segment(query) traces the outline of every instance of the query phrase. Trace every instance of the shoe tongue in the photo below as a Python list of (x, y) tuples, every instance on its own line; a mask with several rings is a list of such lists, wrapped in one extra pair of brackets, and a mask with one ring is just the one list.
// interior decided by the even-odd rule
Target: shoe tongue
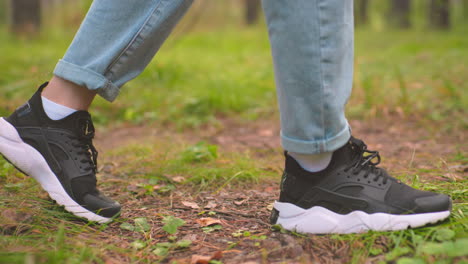
[(352, 141), (348, 141), (346, 144), (337, 150), (333, 152), (333, 155), (332, 160), (330, 164), (331, 167), (335, 167), (344, 164), (348, 164), (355, 160), (357, 153), (355, 148), (357, 148), (350, 142)]
[(78, 135), (88, 135), (94, 133), (94, 127), (91, 119), (91, 115), (86, 111), (77, 111), (72, 114), (61, 120), (61, 122), (75, 133)]

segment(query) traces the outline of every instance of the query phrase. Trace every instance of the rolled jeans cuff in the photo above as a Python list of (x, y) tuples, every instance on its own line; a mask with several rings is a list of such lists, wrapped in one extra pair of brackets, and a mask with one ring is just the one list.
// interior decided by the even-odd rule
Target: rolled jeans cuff
[(294, 152), (306, 154), (315, 154), (327, 152), (332, 152), (338, 149), (346, 144), (349, 140), (351, 136), (351, 130), (349, 125), (345, 125), (347, 126), (334, 136), (323, 140), (311, 141), (307, 141), (290, 138), (281, 133), (281, 142), (284, 149), (290, 152)]
[(90, 90), (96, 90), (97, 93), (106, 100), (110, 102), (114, 101), (118, 95), (120, 91), (119, 87), (103, 75), (89, 69), (81, 67), (72, 63), (66, 61), (62, 59), (59, 61), (54, 70), (54, 75), (74, 83), (78, 85), (84, 86)]

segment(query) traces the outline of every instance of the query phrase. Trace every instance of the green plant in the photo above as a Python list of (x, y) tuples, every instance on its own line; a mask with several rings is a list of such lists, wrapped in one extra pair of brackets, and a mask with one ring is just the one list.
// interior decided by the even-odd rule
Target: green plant
[(143, 233), (149, 231), (151, 228), (146, 218), (142, 217), (138, 217), (133, 220), (133, 224), (126, 222), (121, 224), (120, 227), (122, 229), (128, 230), (130, 231), (139, 232)]
[(218, 155), (217, 152), (217, 146), (215, 145), (207, 144), (206, 142), (202, 141), (194, 145), (187, 148), (181, 155), (183, 160), (187, 162), (205, 162), (210, 161), (216, 159)]
[(184, 225), (185, 223), (185, 221), (179, 218), (172, 216), (167, 216), (163, 218), (162, 222), (164, 223), (163, 230), (172, 235), (173, 234), (177, 233), (178, 228)]

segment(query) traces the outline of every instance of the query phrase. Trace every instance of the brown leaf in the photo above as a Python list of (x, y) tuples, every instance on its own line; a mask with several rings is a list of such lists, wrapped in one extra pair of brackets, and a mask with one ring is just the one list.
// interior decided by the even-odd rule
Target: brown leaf
[(30, 228), (28, 223), (31, 222), (32, 216), (32, 212), (24, 211), (20, 211), (11, 209), (7, 209), (0, 212), (0, 234), (2, 233), (7, 234), (20, 233)]
[(268, 129), (263, 129), (259, 131), (258, 130), (258, 135), (265, 137), (268, 137), (273, 136), (274, 132), (272, 130)]
[(206, 204), (204, 208), (207, 209), (211, 209), (216, 207), (218, 205), (213, 201), (209, 201), (207, 205)]
[(133, 184), (129, 185), (126, 187), (128, 191), (136, 193), (139, 191), (139, 187)]
[(458, 164), (460, 165), (455, 165), (449, 166), (450, 171), (451, 170), (454, 170), (460, 172), (468, 172), (468, 164)]
[(181, 202), (184, 206), (189, 207), (193, 209), (199, 209), (200, 207), (195, 202), (183, 201)]
[(154, 191), (156, 191), (160, 189), (166, 185), (154, 185), (153, 188)]
[(223, 255), (222, 251), (218, 251), (213, 254), (215, 255), (213, 255), (211, 260), (219, 260), (221, 259)]
[(211, 256), (194, 255), (192, 255), (191, 264), (208, 264), (211, 259)]
[(205, 218), (196, 219), (196, 221), (200, 226), (204, 227), (216, 224), (222, 224), (221, 220), (213, 218), (207, 217)]
[(179, 183), (183, 182), (184, 180), (185, 182), (185, 178), (182, 176), (176, 176), (172, 178), (173, 181)]
[(193, 241), (191, 242), (197, 241), (198, 235), (196, 234), (188, 234), (184, 236), (184, 238), (183, 236), (181, 240), (188, 240)]
[(209, 264), (210, 261), (215, 260), (222, 260), (220, 259), (224, 256), (223, 255), (222, 251), (217, 251), (211, 256), (193, 255), (192, 254), (191, 264)]
[(112, 259), (110, 258), (105, 260), (105, 264), (114, 264), (119, 263), (116, 259)]
[(274, 203), (269, 203), (267, 206), (267, 210), (270, 211), (272, 211), (274, 207)]
[(243, 204), (244, 203), (249, 200), (249, 198), (245, 198), (245, 199), (238, 201), (234, 201), (234, 205), (235, 204), (239, 206)]

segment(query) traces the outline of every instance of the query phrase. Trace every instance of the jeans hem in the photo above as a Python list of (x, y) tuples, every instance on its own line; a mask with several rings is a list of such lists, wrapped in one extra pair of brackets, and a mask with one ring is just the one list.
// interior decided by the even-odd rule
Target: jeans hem
[(334, 136), (325, 140), (309, 141), (300, 140), (291, 138), (281, 134), (281, 142), (284, 149), (290, 152), (293, 152), (307, 154), (315, 154), (327, 152), (332, 152), (336, 150), (345, 145), (351, 136), (351, 131), (349, 125), (346, 125), (346, 127)]
[(54, 70), (54, 75), (74, 83), (81, 86), (84, 86), (90, 90), (96, 90), (97, 93), (106, 100), (110, 102), (114, 101), (118, 95), (120, 91), (119, 87), (112, 82), (104, 76), (94, 71), (87, 69), (66, 61), (62, 59), (57, 64)]

